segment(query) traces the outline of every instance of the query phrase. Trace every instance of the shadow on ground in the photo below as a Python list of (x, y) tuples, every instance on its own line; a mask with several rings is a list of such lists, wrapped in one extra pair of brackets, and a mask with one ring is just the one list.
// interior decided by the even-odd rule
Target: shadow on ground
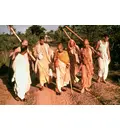
[(3, 82), (4, 85), (6, 85), (7, 89), (13, 97), (14, 99), (15, 97), (15, 96), (13, 88), (14, 83), (12, 83), (10, 82), (12, 77), (13, 73), (12, 69), (7, 66), (5, 64), (1, 66), (0, 71), (0, 78)]

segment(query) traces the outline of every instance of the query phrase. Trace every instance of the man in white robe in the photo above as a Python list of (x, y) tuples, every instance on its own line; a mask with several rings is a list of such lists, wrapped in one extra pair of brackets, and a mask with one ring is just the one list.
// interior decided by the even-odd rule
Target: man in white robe
[(102, 81), (101, 80), (105, 83), (107, 82), (105, 81), (108, 75), (108, 68), (111, 58), (110, 58), (109, 43), (109, 37), (106, 35), (104, 35), (102, 40), (98, 41), (96, 49), (97, 51), (98, 49), (100, 57), (98, 59), (99, 68), (98, 73), (98, 82)]
[(12, 82), (15, 82), (14, 87), (15, 94), (19, 97), (16, 98), (16, 100), (19, 100), (24, 101), (25, 99), (25, 94), (29, 91), (31, 82), (29, 67), (29, 62), (30, 61), (26, 60), (27, 54), (27, 46), (22, 46), (21, 48), (21, 52), (19, 53), (18, 54), (15, 59), (12, 66), (14, 71), (14, 76), (13, 74)]

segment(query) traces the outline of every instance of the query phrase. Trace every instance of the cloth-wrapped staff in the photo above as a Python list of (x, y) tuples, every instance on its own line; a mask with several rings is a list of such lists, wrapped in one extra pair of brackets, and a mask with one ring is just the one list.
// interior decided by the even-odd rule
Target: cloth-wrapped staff
[[(79, 39), (83, 42), (84, 40), (76, 33), (67, 26), (64, 26), (71, 32)], [(98, 55), (98, 53), (94, 48), (89, 45), (89, 46), (93, 52), (97, 53)], [(68, 38), (70, 39), (69, 36)], [(66, 34), (66, 33), (65, 32), (65, 34)]]

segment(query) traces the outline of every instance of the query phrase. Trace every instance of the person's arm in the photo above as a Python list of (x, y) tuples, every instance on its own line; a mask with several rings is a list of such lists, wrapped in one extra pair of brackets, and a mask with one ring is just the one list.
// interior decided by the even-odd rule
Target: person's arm
[(12, 60), (14, 60), (17, 55), (17, 54), (21, 52), (21, 47), (17, 47), (13, 52), (12, 56)]
[(110, 54), (109, 43), (108, 41), (107, 53), (108, 55), (108, 59), (111, 60)]
[(35, 58), (38, 58), (37, 49), (36, 51), (37, 45), (37, 43), (33, 48), (33, 56), (34, 54)]
[(30, 55), (32, 55), (32, 53), (29, 49), (27, 50), (28, 56), (28, 60), (31, 61), (32, 59)]
[(58, 50), (56, 49), (54, 53), (54, 57), (53, 58), (55, 62), (57, 59), (57, 54)]
[(79, 54), (80, 64), (79, 69), (79, 73), (81, 71), (82, 67), (83, 60), (82, 55), (83, 48), (81, 48)]
[(99, 50), (98, 50), (100, 46), (100, 42), (99, 40), (96, 47), (97, 55), (102, 58), (102, 56)]
[(54, 52), (50, 46), (48, 48), (48, 53), (52, 62), (53, 59), (54, 57)]
[(98, 50), (100, 46), (100, 42), (99, 40), (96, 46), (96, 50)]
[(70, 65), (70, 60), (67, 50), (66, 53), (68, 59), (66, 67), (68, 68)]
[(54, 56), (53, 60), (54, 58), (54, 63), (55, 67), (58, 67), (58, 53), (57, 55), (58, 51), (59, 50), (55, 50)]

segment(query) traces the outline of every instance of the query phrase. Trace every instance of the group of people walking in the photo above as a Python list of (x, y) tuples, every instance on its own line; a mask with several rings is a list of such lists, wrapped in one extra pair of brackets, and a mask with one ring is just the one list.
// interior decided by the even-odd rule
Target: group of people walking
[[(45, 86), (49, 85), (54, 77), (56, 80), (56, 85), (55, 90), (57, 95), (61, 95), (62, 91), (66, 91), (67, 86), (70, 85), (74, 86), (76, 84), (75, 83), (79, 82), (82, 86), (81, 93), (83, 93), (86, 91), (90, 91), (90, 90), (92, 79), (94, 72), (94, 65), (92, 56), (95, 54), (99, 55), (98, 56), (98, 66), (99, 64), (98, 78), (97, 82), (101, 82), (102, 80), (105, 84), (108, 73), (108, 66), (110, 62), (109, 41), (109, 37), (105, 34), (102, 39), (103, 40), (99, 40), (96, 46), (96, 53), (95, 53), (93, 48), (89, 45), (89, 40), (85, 39), (83, 43), (83, 47), (81, 48), (77, 45), (73, 39), (70, 39), (68, 43), (67, 49), (64, 49), (63, 45), (60, 41), (57, 46), (57, 48), (54, 52), (48, 44), (44, 42), (44, 37), (41, 37), (34, 47), (32, 52), (29, 51), (28, 46), (28, 41), (23, 39), (21, 47), (19, 47), (13, 50), (13, 51), (10, 55), (12, 62), (11, 66), (13, 70), (14, 74), (13, 72), (12, 82), (14, 82), (14, 89), (16, 96), (16, 100), (19, 100), (24, 101), (25, 99), (25, 95), (29, 93), (31, 83), (30, 68), (30, 63), (32, 63), (32, 67), (39, 80), (39, 90), (41, 91), (43, 90)], [(77, 77), (77, 73), (81, 73), (81, 80)], [(34, 56), (35, 60), (32, 59), (31, 55)]]

